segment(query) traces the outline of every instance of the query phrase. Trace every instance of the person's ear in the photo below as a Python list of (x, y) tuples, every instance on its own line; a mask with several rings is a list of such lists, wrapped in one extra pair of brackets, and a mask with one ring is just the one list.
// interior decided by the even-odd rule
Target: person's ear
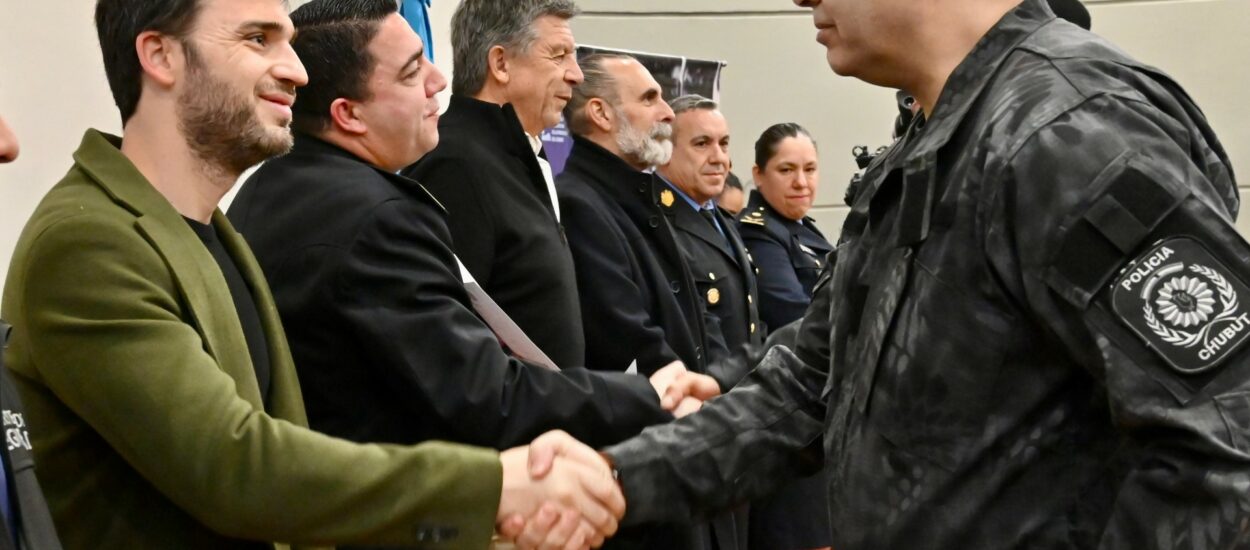
[(331, 104), (329, 110), (332, 125), (341, 132), (358, 136), (366, 134), (368, 130), (366, 122), (360, 116), (359, 104), (345, 98), (337, 98)]
[(603, 132), (611, 132), (613, 129), (614, 116), (615, 114), (606, 101), (600, 98), (592, 98), (587, 103), (585, 107), (588, 120)]
[(489, 49), (487, 58), (488, 64), (488, 75), (498, 82), (502, 85), (507, 85), (510, 81), (510, 62), (509, 57), (506, 51), (502, 46), (496, 45)]
[(185, 69), (188, 63), (186, 50), (178, 41), (156, 31), (149, 31), (141, 32), (136, 38), (135, 43), (136, 53), (143, 73), (146, 77), (165, 87), (172, 87), (180, 75), (185, 73)]

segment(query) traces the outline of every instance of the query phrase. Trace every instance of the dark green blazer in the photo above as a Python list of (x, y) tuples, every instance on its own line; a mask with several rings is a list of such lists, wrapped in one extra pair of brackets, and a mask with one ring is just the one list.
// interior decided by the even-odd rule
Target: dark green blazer
[(65, 548), (270, 548), (274, 542), (297, 544), (363, 543), (480, 550), (488, 545), (501, 492), (501, 465), (494, 451), (438, 442), (409, 447), (353, 444), (308, 430), (298, 380), (269, 289), (250, 250), (219, 210), (212, 220), (254, 294), (269, 344), (272, 378), (270, 411), (264, 409), (244, 336), (221, 270), (186, 222), (119, 151), (120, 139), (91, 130), (86, 133), (69, 173), (45, 197), (25, 227), (12, 260), (4, 292), (2, 317), (15, 326), (7, 358), (27, 411), (41, 481)]

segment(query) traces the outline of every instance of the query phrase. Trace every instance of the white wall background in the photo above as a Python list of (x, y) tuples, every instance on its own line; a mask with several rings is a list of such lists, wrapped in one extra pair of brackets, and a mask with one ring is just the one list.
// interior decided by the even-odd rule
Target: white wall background
[[(887, 142), (894, 113), (892, 92), (834, 76), (825, 65), (821, 48), (816, 44), (809, 17), (786, 0), (579, 0), (586, 13), (572, 25), (580, 43), (724, 60), (730, 63), (724, 74), (722, 100), (734, 133), (731, 149), (739, 175), (749, 175), (752, 144), (760, 131), (774, 122), (797, 121), (812, 130), (821, 146), (822, 186), (815, 214), (829, 236), (835, 234), (844, 211), (840, 201), (853, 166), (849, 152), (854, 144), (877, 146)], [(7, 272), (9, 258), (23, 224), (42, 196), (70, 167), (72, 153), (87, 126), (117, 133), (121, 128), (103, 73), (92, 18), (94, 0), (0, 0), (0, 111), (22, 140), (22, 155), (15, 164), (0, 166), (0, 276)], [(1250, 83), (1250, 64), (1244, 61), (1250, 49), (1250, 0), (1087, 0), (1096, 30), (1142, 60), (1163, 68), (1181, 82), (1207, 113), (1238, 169), (1250, 170), (1250, 108), (1246, 107)], [(435, 0), (432, 15), (438, 66), (450, 76), (449, 22), (456, 0)], [(1238, 221), (1244, 235), (1250, 233), (1250, 214)], [(305, 0), (291, 0), (292, 9)]]

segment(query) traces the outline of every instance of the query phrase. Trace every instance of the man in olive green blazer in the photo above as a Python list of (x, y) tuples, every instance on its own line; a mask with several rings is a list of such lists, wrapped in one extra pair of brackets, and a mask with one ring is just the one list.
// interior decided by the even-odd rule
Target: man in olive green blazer
[[(68, 548), (112, 547), (219, 548), (243, 545), (227, 538), (333, 541), (371, 538), (395, 543), (412, 542), (419, 529), (435, 533), (454, 529), (481, 548), (492, 531), (500, 485), (499, 458), (492, 452), (443, 444), (414, 448), (355, 446), (300, 428), (306, 425), (298, 382), (268, 289), (246, 245), (219, 212), (212, 220), (255, 294), (268, 341), (273, 375), (268, 410), (264, 409), (240, 324), (220, 269), (185, 221), (122, 155), (114, 138), (89, 130), (75, 155), (75, 165), (40, 205), (21, 236), (6, 285), (2, 316), (15, 325), (9, 360), (32, 423), (41, 479)], [(335, 498), (308, 499), (319, 492)], [(421, 518), (421, 526), (403, 518)]]
[[(271, 548), (274, 543), (317, 544), (350, 543), (485, 549), (499, 521), (516, 534), (521, 517), (552, 517), (539, 503), (559, 500), (556, 520), (530, 521), (542, 533), (586, 547), (613, 531), (624, 505), (603, 461), (563, 442), (563, 469), (538, 480), (527, 475), (525, 447), (502, 453), (438, 441), (411, 447), (353, 444), (308, 430), (298, 381), (271, 294), (250, 250), (215, 205), (245, 167), (290, 148), (290, 103), (307, 76), (288, 44), (293, 32), (281, 0), (99, 0), (96, 17), (107, 71), (125, 126), (124, 139), (88, 130), (65, 177), (47, 194), (22, 232), (7, 278), (0, 315), (14, 326), (7, 358), (29, 416), (41, 481), (65, 548)], [(226, 257), (215, 257), (192, 225), (216, 234)], [(249, 300), (256, 308), (250, 315), (237, 306)], [(255, 366), (258, 348), (269, 368)], [(250, 335), (244, 317), (259, 321)]]

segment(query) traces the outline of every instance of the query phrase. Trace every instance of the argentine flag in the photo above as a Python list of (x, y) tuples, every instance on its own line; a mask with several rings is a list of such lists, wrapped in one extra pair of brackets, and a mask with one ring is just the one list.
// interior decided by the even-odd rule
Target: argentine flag
[(432, 0), (400, 0), (399, 12), (423, 41), (425, 48), (426, 56), (434, 62), (434, 45), (432, 39), (432, 34), (428, 11), (431, 5)]

